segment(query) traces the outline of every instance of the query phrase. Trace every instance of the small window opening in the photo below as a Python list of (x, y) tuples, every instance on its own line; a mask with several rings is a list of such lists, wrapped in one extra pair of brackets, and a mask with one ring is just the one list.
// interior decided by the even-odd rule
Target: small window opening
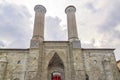
[(98, 61), (94, 60), (94, 64), (97, 64), (97, 62)]
[(21, 64), (21, 62), (22, 61), (18, 60), (17, 64)]

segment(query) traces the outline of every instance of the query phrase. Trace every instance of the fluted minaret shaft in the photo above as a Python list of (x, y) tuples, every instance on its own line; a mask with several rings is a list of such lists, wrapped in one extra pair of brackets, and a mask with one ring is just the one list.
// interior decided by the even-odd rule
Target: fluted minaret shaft
[(77, 31), (76, 20), (75, 16), (76, 8), (73, 6), (68, 6), (65, 10), (66, 15), (67, 13), (67, 20), (68, 34), (68, 39), (69, 41), (78, 40), (78, 35)]
[(34, 27), (33, 36), (31, 40), (31, 46), (30, 44), (31, 48), (39, 48), (39, 43), (44, 41), (44, 19), (46, 11), (46, 8), (44, 6), (40, 5), (36, 5), (34, 9), (35, 13)]
[(35, 13), (34, 27), (33, 38), (36, 38), (42, 41), (44, 40), (44, 19), (46, 11), (46, 8), (44, 6), (40, 5), (36, 5), (34, 9)]

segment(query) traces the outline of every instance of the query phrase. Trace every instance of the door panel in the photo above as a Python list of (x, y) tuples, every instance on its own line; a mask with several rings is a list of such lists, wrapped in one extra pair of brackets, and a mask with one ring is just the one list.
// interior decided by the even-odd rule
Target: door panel
[(52, 79), (53, 80), (61, 80), (61, 76), (59, 75), (54, 75)]

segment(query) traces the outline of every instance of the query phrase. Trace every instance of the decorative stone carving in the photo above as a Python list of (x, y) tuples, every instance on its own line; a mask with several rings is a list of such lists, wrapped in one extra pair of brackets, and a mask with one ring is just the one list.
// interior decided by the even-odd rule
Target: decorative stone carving
[(73, 6), (72, 5), (68, 6), (65, 10), (66, 15), (67, 14), (72, 12), (76, 12), (76, 8)]
[(40, 5), (36, 5), (34, 9), (36, 13), (37, 12), (46, 13), (46, 8), (44, 6)]

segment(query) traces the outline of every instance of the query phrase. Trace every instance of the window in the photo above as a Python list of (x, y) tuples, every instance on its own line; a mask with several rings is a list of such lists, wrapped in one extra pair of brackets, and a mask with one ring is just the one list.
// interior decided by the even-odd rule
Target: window
[(94, 64), (97, 64), (97, 62), (98, 61), (94, 60)]
[(21, 64), (21, 62), (22, 61), (18, 60), (17, 64)]

